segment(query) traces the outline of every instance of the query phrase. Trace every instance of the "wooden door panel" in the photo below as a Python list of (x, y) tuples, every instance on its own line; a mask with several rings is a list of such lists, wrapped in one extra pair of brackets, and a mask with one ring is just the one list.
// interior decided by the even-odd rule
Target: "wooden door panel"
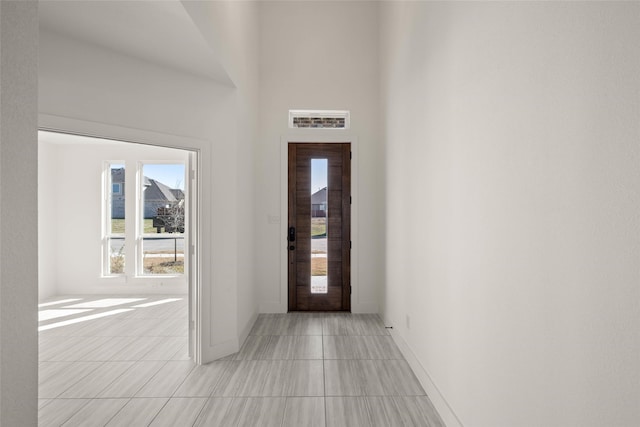
[[(289, 311), (310, 310), (331, 310), (346, 311), (350, 309), (350, 143), (332, 144), (303, 144), (291, 143), (288, 148), (289, 160), (289, 194), (288, 198), (289, 212), (288, 219), (290, 227), (295, 227), (297, 240), (288, 242), (289, 250)], [(326, 243), (326, 293), (312, 293), (311, 286), (312, 282), (316, 283), (313, 288), (318, 292), (317, 277), (311, 278), (311, 220), (312, 216), (311, 203), (311, 187), (312, 183), (311, 168), (312, 159), (327, 159), (326, 232), (327, 236), (323, 238)], [(320, 265), (316, 259), (316, 268)]]

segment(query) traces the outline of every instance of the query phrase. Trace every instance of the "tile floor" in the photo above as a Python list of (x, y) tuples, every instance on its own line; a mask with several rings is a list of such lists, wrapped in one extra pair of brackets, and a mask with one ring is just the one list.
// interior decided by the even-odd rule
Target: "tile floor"
[(181, 296), (124, 296), (120, 297), (70, 296), (53, 299), (40, 309), (40, 351), (39, 426), (48, 426), (413, 426), (443, 426), (430, 401), (377, 315), (333, 314), (326, 313), (266, 314), (260, 315), (240, 352), (221, 360), (202, 366), (195, 366), (187, 356), (187, 300)]

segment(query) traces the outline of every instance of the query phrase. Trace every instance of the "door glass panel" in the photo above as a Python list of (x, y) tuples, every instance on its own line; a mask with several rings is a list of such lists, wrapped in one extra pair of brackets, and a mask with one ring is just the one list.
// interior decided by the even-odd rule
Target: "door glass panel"
[(327, 181), (327, 173), (328, 159), (312, 159), (311, 162), (311, 293), (328, 293), (328, 268), (327, 247), (328, 225), (327, 192), (328, 194)]

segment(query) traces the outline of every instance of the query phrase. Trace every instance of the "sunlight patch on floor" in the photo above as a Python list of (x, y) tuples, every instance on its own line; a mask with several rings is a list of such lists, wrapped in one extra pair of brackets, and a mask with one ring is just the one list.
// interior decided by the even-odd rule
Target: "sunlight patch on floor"
[(62, 317), (69, 316), (89, 311), (92, 311), (92, 309), (51, 309), (47, 310), (43, 310), (39, 311), (39, 321), (45, 321)]
[(108, 298), (106, 299), (102, 299), (80, 303), (64, 307), (65, 308), (103, 308), (110, 307), (118, 305), (127, 304), (148, 299), (146, 298)]
[(144, 308), (159, 305), (182, 300), (182, 298), (168, 298), (170, 299), (165, 299), (147, 303), (136, 305), (132, 307), (136, 308)]
[(66, 299), (44, 303), (39, 304), (38, 307), (41, 308), (50, 306), (63, 304), (71, 302), (79, 301), (82, 299), (80, 298), (73, 298), (69, 299)]
[(64, 321), (41, 326), (38, 329), (39, 332), (60, 327), (82, 322), (95, 319), (109, 316), (119, 314), (124, 312), (133, 311), (133, 309), (118, 309), (109, 311), (81, 317)]

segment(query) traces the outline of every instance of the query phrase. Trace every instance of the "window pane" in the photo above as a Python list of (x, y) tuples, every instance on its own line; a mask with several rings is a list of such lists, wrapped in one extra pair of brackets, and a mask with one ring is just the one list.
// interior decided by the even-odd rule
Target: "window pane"
[(328, 210), (326, 209), (327, 203), (327, 167), (328, 163), (327, 159), (312, 159), (311, 162), (311, 265), (311, 293), (328, 293), (327, 252), (327, 231)]
[(109, 257), (109, 274), (124, 274), (125, 258), (125, 241), (124, 237), (114, 237), (108, 239)]
[(142, 186), (144, 205), (142, 233), (171, 234), (183, 234), (185, 230), (185, 191), (184, 186), (185, 164), (145, 164), (142, 169), (143, 175)]
[(184, 273), (184, 238), (177, 234), (172, 237), (152, 238), (142, 238), (143, 266), (143, 273), (154, 275), (171, 275)]
[(124, 192), (125, 172), (125, 168), (123, 164), (110, 164), (110, 184), (109, 188), (111, 188), (110, 201), (110, 212), (111, 218), (108, 225), (109, 227), (108, 234), (125, 234), (125, 196)]

